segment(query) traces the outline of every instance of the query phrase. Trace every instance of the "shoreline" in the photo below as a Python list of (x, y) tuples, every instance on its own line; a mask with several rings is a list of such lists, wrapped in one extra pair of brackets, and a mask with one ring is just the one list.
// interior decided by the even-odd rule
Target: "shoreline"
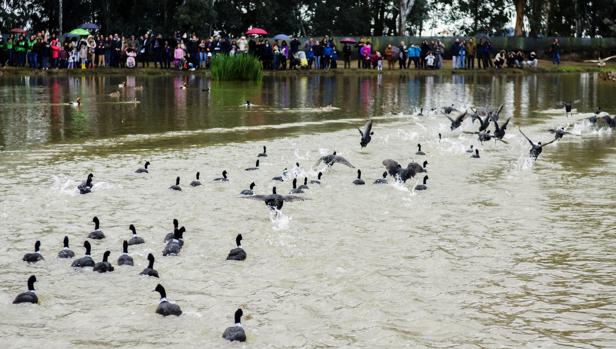
[[(435, 70), (419, 69), (391, 69), (383, 68), (382, 75), (412, 76), (468, 75), (482, 74), (497, 75), (525, 75), (549, 73), (580, 73), (616, 71), (616, 67), (599, 67), (594, 63), (567, 61), (561, 62), (560, 66), (555, 66), (549, 61), (540, 59), (538, 68), (525, 68), (453, 69), (449, 67), (452, 61), (446, 61), (444, 68)], [(206, 77), (210, 76), (210, 70), (181, 71), (151, 67), (130, 69), (122, 68), (68, 69), (33, 70), (28, 68), (4, 67), (0, 68), (0, 78), (19, 76), (95, 76), (100, 75), (119, 76), (132, 75), (153, 76), (202, 75)], [(341, 68), (326, 70), (298, 70), (264, 71), (264, 76), (311, 76), (315, 75), (324, 76), (343, 75), (348, 74), (369, 76), (378, 74), (377, 69), (360, 69), (356, 68), (357, 61), (352, 61), (352, 67), (347, 69)]]

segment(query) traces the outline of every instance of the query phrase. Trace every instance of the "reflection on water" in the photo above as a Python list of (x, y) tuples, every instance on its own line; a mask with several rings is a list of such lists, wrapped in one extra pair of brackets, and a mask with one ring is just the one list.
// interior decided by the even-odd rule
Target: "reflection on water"
[[(601, 83), (596, 74), (494, 75), (454, 75), (448, 76), (355, 76), (347, 75), (266, 77), (262, 83), (213, 83), (198, 76), (148, 77), (85, 76), (81, 77), (51, 76), (12, 77), (0, 79), (0, 146), (4, 149), (19, 149), (33, 145), (51, 143), (81, 142), (86, 139), (105, 138), (128, 134), (150, 134), (172, 131), (264, 125), (346, 118), (350, 116), (364, 118), (381, 115), (408, 113), (422, 107), (429, 109), (452, 104), (461, 107), (505, 104), (505, 116), (513, 116), (522, 125), (537, 116), (534, 111), (553, 108), (559, 101), (580, 99), (576, 109), (589, 111), (600, 105), (605, 110), (613, 109), (616, 105), (612, 96), (616, 88)], [(78, 97), (82, 97), (82, 104), (78, 109), (68, 104)], [(249, 99), (255, 106), (251, 108), (240, 107)], [(120, 98), (109, 97), (110, 92), (120, 91)], [(128, 102), (136, 99), (142, 102), (136, 105)], [(120, 82), (126, 82), (126, 87), (118, 88)], [(332, 110), (317, 110), (332, 105)], [(284, 112), (298, 108), (297, 112)], [(184, 82), (189, 86), (182, 90)]]

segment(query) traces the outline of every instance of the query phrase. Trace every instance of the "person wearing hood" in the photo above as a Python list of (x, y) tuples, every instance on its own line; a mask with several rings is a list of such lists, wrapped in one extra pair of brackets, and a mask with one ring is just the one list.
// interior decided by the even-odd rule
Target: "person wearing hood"
[(460, 47), (460, 43), (458, 38), (456, 38), (456, 39), (452, 45), (451, 47), (452, 55), (452, 69), (457, 69), (458, 67), (458, 59)]
[(471, 37), (466, 43), (465, 45), (466, 57), (465, 67), (468, 69), (474, 69), (474, 65), (476, 46), (474, 39), (474, 38)]

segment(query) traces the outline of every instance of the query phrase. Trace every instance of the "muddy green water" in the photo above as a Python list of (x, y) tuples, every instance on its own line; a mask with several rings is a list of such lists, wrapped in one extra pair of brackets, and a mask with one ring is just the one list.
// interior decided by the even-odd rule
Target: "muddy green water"
[[(610, 129), (575, 120), (590, 116), (597, 106), (610, 113), (616, 112), (616, 86), (601, 82), (596, 74), (538, 75), (514, 76), (341, 76), (266, 77), (261, 84), (215, 83), (197, 76), (157, 77), (16, 77), (0, 79), (0, 238), (0, 348), (44, 347), (219, 348), (497, 348), (616, 347), (616, 175), (616, 138)], [(66, 234), (79, 257), (96, 214), (107, 239), (92, 242), (92, 257), (99, 262), (107, 249), (115, 265), (124, 239), (130, 238), (129, 224), (134, 224), (147, 243), (129, 247), (135, 267), (118, 267), (106, 275), (70, 268), (70, 261), (55, 258)], [(445, 106), (496, 106), (503, 103), (502, 119), (512, 117), (504, 143), (479, 143), (475, 136), (461, 132), (477, 129), (468, 119), (460, 130), (450, 131), (447, 118), (429, 109)], [(299, 161), (298, 179), (324, 172), (321, 186), (310, 185), (303, 202), (289, 202), (276, 217), (260, 202), (239, 198), (239, 192), (254, 180), (256, 193), (289, 192), (291, 184), (270, 181)], [(402, 184), (372, 185), (384, 170), (381, 162), (388, 157), (403, 162), (428, 160), (428, 191), (413, 191), (421, 176)], [(546, 130), (567, 123), (574, 124), (564, 139), (547, 147), (537, 162), (528, 160), (529, 145), (516, 130), (519, 125), (532, 139), (546, 141), (554, 137)], [(162, 257), (163, 239), (175, 217), (186, 227), (185, 246), (178, 257)], [(155, 314), (159, 296), (152, 291), (158, 282), (166, 287), (168, 297), (185, 311), (180, 318), (164, 318)], [(249, 342), (228, 344), (220, 337), (240, 306)], [(335, 150), (361, 170), (366, 186), (353, 186), (357, 171), (337, 164), (330, 169), (314, 164), (320, 156)], [(11, 305), (31, 274), (36, 274), (39, 305)], [(237, 233), (243, 233), (246, 262), (224, 261)], [(361, 150), (357, 128), (372, 117), (375, 135), (367, 148)], [(40, 239), (45, 260), (30, 266), (20, 259)], [(160, 280), (136, 275), (147, 265), (146, 254), (154, 253)], [(95, 173), (93, 193), (81, 196), (74, 188), (91, 172)], [(579, 99), (569, 120), (556, 105), (559, 101)], [(269, 150), (258, 171), (248, 172), (264, 144)], [(466, 151), (471, 144), (480, 149), (481, 159), (471, 159)], [(204, 185), (195, 189), (188, 185), (198, 170)], [(133, 173), (148, 159), (151, 163), (149, 175)], [(229, 172), (229, 183), (212, 182), (225, 169)], [(183, 192), (167, 189), (181, 175)], [(415, 155), (417, 142), (427, 155)], [(78, 108), (69, 104), (78, 97), (83, 101)], [(247, 109), (242, 104), (248, 99), (255, 105)], [(126, 79), (128, 87), (117, 88)]]

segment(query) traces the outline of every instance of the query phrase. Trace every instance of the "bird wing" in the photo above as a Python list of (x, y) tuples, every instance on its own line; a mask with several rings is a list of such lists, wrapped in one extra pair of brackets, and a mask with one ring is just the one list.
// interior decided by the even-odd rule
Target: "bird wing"
[(603, 58), (603, 62), (606, 62), (612, 59), (616, 58), (616, 55), (608, 57), (604, 59)]
[(412, 162), (407, 165), (407, 169), (411, 169), (416, 173), (422, 170), (424, 168), (421, 165), (415, 162)]
[(396, 171), (400, 166), (398, 162), (394, 160), (390, 159), (385, 159), (387, 160), (383, 160), (382, 164), (385, 166), (389, 173), (396, 172)]
[(531, 145), (531, 146), (535, 146), (535, 145), (523, 132), (520, 128), (518, 128), (520, 133), (524, 136)]
[(364, 136), (364, 133), (360, 130), (362, 129), (357, 128), (359, 132), (362, 137)]
[(464, 112), (457, 116), (456, 121), (458, 122), (462, 122), (466, 116), (467, 115), (467, 111), (464, 111)]
[(335, 162), (343, 164), (351, 168), (356, 168), (352, 164), (343, 157), (341, 156), (335, 156), (334, 161), (335, 159)]
[(494, 138), (497, 140), (502, 142), (506, 144), (508, 144), (508, 142), (504, 140), (499, 138)]
[(266, 201), (269, 197), (271, 195), (253, 195), (251, 196), (242, 196), (238, 198), (241, 198), (255, 200), (262, 201)]
[(463, 131), (463, 133), (468, 134), (478, 134), (481, 132), (475, 132), (467, 131)]
[(321, 157), (317, 160), (317, 161), (314, 166), (316, 167), (317, 166), (323, 161), (325, 160), (325, 156)]
[(504, 104), (501, 104), (497, 110), (496, 110), (495, 114), (496, 118), (498, 117), (502, 110), (504, 106)]
[(368, 120), (364, 126), (364, 131), (362, 135), (365, 134), (365, 135), (369, 135), (371, 134), (372, 126), (372, 120)]
[(556, 141), (557, 140), (556, 138), (546, 143), (544, 143), (541, 145), (541, 149), (542, 148)]
[(506, 121), (501, 127), (502, 130), (506, 130), (508, 124), (511, 118), (508, 118)]
[(497, 120), (493, 118), (492, 120), (495, 126), (495, 129), (498, 130), (500, 129), (499, 124), (498, 126)]
[(299, 196), (293, 195), (281, 195), (283, 201), (290, 201), (288, 202), (295, 201), (302, 201), (307, 200), (304, 198)]

